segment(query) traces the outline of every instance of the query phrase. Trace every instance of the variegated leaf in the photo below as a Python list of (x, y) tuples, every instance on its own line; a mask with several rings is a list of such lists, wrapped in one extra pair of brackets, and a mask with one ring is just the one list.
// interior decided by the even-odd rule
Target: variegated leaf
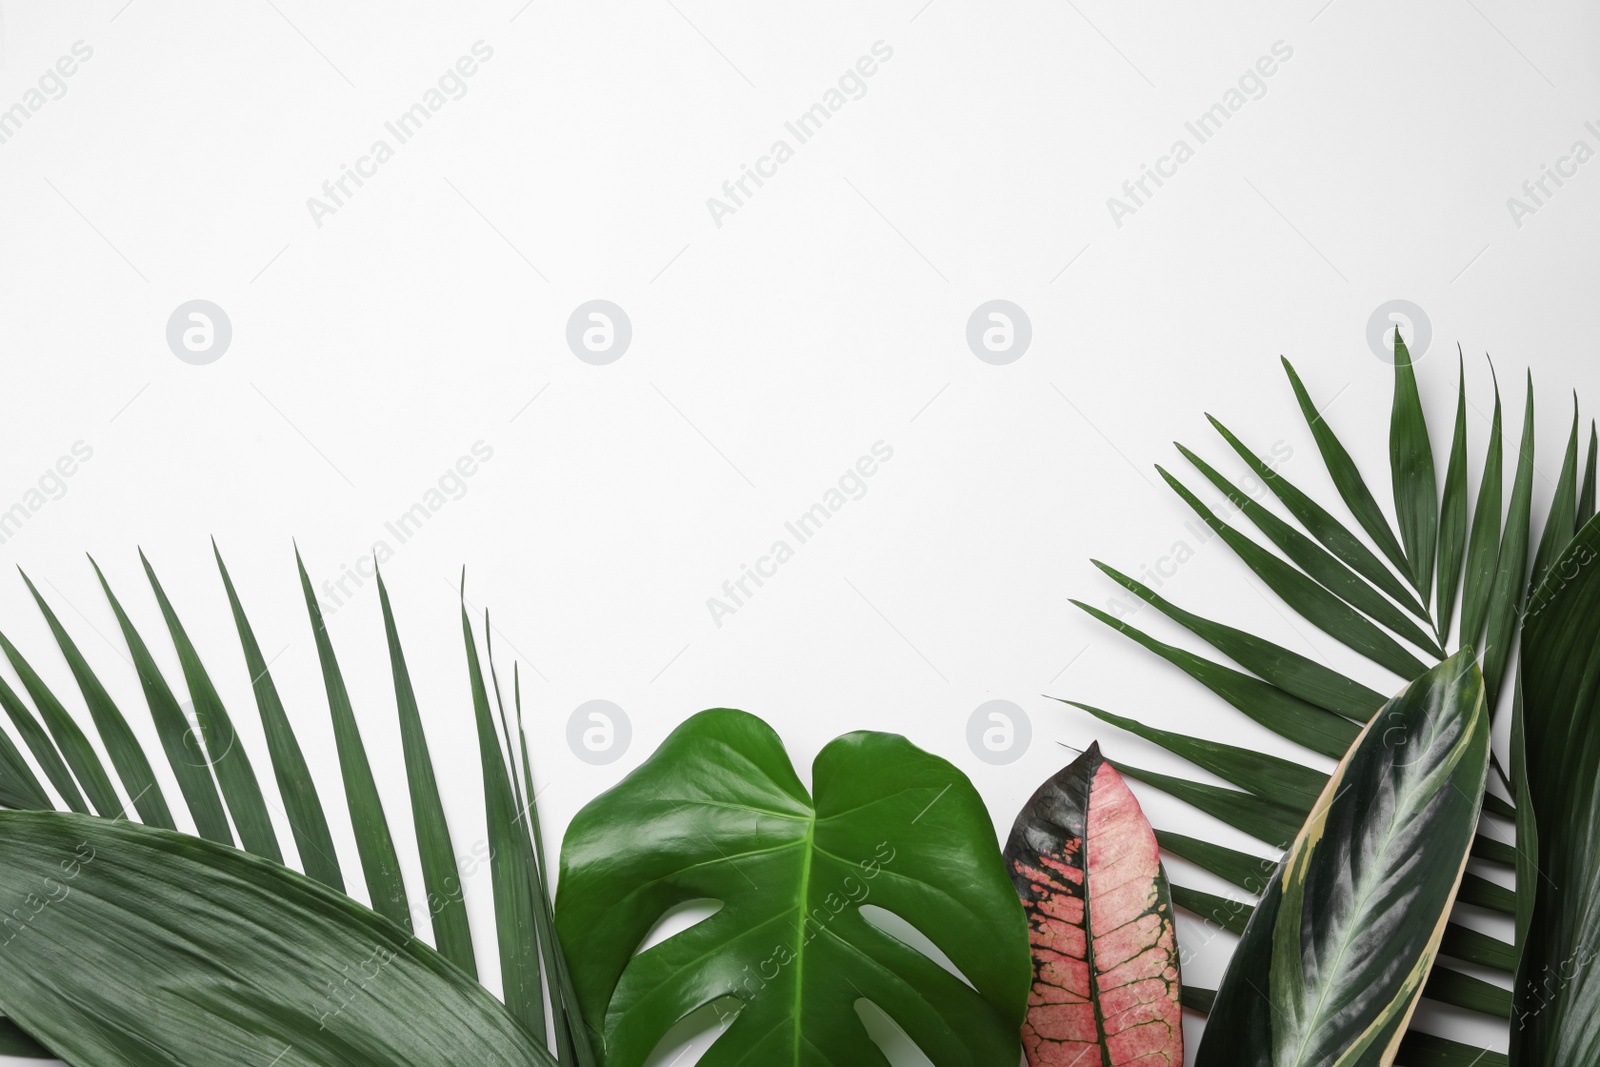
[(1231, 1067), (1243, 1063), (1272, 1067), (1385, 1067), (1392, 1063), (1439, 947), (1473, 839), (1488, 765), (1489, 723), (1481, 675), (1470, 651), (1453, 656), (1411, 683), (1381, 709), (1340, 764), (1264, 893), (1225, 974), (1196, 1060), (1197, 1067)]
[(1031, 1067), (1131, 1065), (1142, 1067), (1183, 1067), (1179, 964), (1172, 904), (1155, 836), (1138, 803), (1115, 768), (1092, 745), (1085, 754), (1039, 788), (1017, 818), (1005, 850), (1007, 865), (1029, 918), (1034, 974), (1022, 1039)]

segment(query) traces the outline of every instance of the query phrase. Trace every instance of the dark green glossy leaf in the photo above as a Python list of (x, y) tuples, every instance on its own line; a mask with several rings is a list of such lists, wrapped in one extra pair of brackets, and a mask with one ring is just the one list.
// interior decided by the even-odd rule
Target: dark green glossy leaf
[(1530, 592), (1542, 582), (1549, 567), (1571, 540), (1574, 533), (1578, 491), (1578, 415), (1576, 399), (1574, 397), (1574, 415), (1568, 442), (1541, 538), (1534, 560)]
[(1381, 694), (1309, 658), (1236, 628), (1207, 619), (1178, 607), (1136, 580), (1095, 559), (1094, 565), (1115, 581), (1268, 683), (1301, 700), (1339, 715), (1365, 722), (1386, 701)]
[(1521, 742), (1525, 763), (1516, 778), (1536, 821), (1536, 893), (1525, 927), (1525, 942), (1517, 977), (1516, 1025), (1512, 1032), (1512, 1056), (1523, 1067), (1600, 1063), (1600, 911), (1600, 784), (1600, 558), (1600, 519), (1592, 519), (1556, 562), (1529, 602), (1522, 636), (1521, 681)]
[(1427, 620), (1429, 616), (1412, 591), (1370, 550), (1362, 540), (1329, 512), (1298, 488), (1282, 473), (1270, 467), (1246, 448), (1241, 441), (1216, 419), (1207, 415), (1210, 422), (1301, 525), (1338, 558), (1420, 619)]
[(94, 1067), (171, 1067), (175, 1064), (298, 1067), (457, 1067), (462, 1064), (547, 1067), (555, 1062), (482, 987), (407, 932), (322, 884), (272, 862), (196, 838), (128, 823), (66, 813), (0, 813), (0, 897), (26, 904), (31, 913), (5, 946), (6, 966), (0, 968), (0, 1003), (19, 1024), (70, 1063)]
[(1495, 582), (1500, 548), (1503, 483), (1503, 420), (1501, 400), (1496, 380), (1494, 406), (1488, 445), (1475, 509), (1473, 515), (1464, 572), (1461, 625), (1459, 639), (1461, 647), (1480, 649)]
[(1287, 359), (1281, 359), (1298, 403), (1317, 444), (1325, 465), (1341, 497), (1357, 520), (1388, 560), (1403, 573), (1412, 573), (1400, 544), (1353, 460), (1331, 428), (1316, 408), (1293, 366)]
[(1164, 730), (1075, 701), (1065, 701), (1070, 705), (1154, 743), (1237, 786), (1255, 794), (1310, 808), (1320, 794), (1327, 780), (1326, 774), (1282, 758), (1239, 747)]
[[(1436, 658), (1443, 658), (1444, 654), (1435, 641), (1397, 607), (1358, 575), (1308, 537), (1300, 533), (1245, 494), (1197, 455), (1178, 444), (1179, 451), (1282, 551), (1311, 578), (1353, 607)], [(1380, 700), (1370, 710), (1382, 705)]]
[(276, 779), (304, 873), (342, 892), (345, 886), (326, 818), (311, 774), (286, 713), (267, 664), (220, 553), (213, 540), (214, 555), (223, 582), (243, 650)]
[[(49, 780), (71, 809), (86, 814), (89, 810), (70, 772), (53, 742), (17, 695), (4, 680), (0, 678), (0, 702), (29, 749), (34, 755)], [(27, 777), (19, 775), (19, 788), (24, 799), (39, 799), (29, 794)], [(18, 805), (22, 807), (48, 809), (53, 807), (46, 796), (45, 803)]]
[(234, 844), (234, 837), (203, 745), (185, 717), (176, 697), (158, 668), (146, 644), (126, 613), (97, 564), (91, 559), (98, 579), (117, 620), (136, 670), (161, 744), (200, 836), (227, 845)]
[(1461, 1043), (1421, 1031), (1413, 1029), (1402, 1039), (1395, 1062), (1396, 1067), (1509, 1067), (1509, 1061), (1504, 1054)]
[(54, 806), (43, 786), (9, 736), (0, 729), (0, 807), (27, 810), (51, 810)]
[[(989, 814), (963, 773), (895, 735), (853, 732), (826, 745), (813, 766), (815, 801), (800, 782), (777, 737), (760, 719), (721, 708), (693, 716), (621, 783), (586, 806), (570, 824), (563, 849), (556, 917), (585, 1016), (604, 1032), (606, 1067), (638, 1067), (679, 1019), (720, 997), (738, 997), (743, 1008), (700, 1060), (701, 1067), (887, 1066), (856, 1012), (856, 1001), (868, 998), (888, 1015), (936, 1067), (1015, 1065), (1031, 972), (1024, 912), (1002, 862)], [(861, 909), (868, 904), (894, 914), (929, 938), (967, 981), (867, 920)], [(668, 910), (698, 899), (721, 901), (720, 911), (636, 955), (646, 936)]]
[(555, 1034), (560, 1062), (577, 1064), (581, 1067), (594, 1067), (599, 1064), (589, 1039), (589, 1031), (580, 1016), (576, 991), (556, 933), (553, 907), (547, 874), (549, 867), (542, 832), (523, 722), (519, 672), (514, 664), (514, 700), (516, 708), (519, 745), (525, 793), (528, 799), (523, 813), (532, 830), (536, 871), (538, 876), (536, 921), (538, 937), (555, 1014)]
[(375, 573), (390, 659), (413, 817), (436, 949), (471, 976), (478, 974), (462, 886), (459, 880), (458, 863), (445, 815), (423, 726), (388, 596), (380, 571)]
[[(175, 828), (169, 808), (149, 762), (126, 720), (53, 611), (24, 573), (23, 579), (47, 623), (79, 687), (96, 728), (134, 809), (145, 824), (170, 829)], [(23, 675), (24, 682), (31, 690), (27, 675)], [(51, 696), (50, 701), (58, 708), (59, 704)]]
[(1303, 814), (1299, 809), (1275, 799), (1148, 770), (1113, 759), (1112, 764), (1125, 775), (1162, 791), (1275, 848), (1286, 848), (1301, 825)]
[(96, 751), (76, 722), (9, 640), (0, 634), (0, 648), (11, 663), (36, 707), (58, 750), (97, 812), (102, 816), (118, 817), (124, 814), (124, 807)]
[(1428, 603), (1434, 576), (1439, 520), (1439, 500), (1433, 456), (1411, 357), (1397, 329), (1394, 347), (1395, 384), (1390, 431), (1390, 454), (1394, 504), (1403, 546), (1413, 582), (1424, 604)]
[(1575, 530), (1581, 530), (1596, 513), (1597, 461), (1600, 461), (1600, 434), (1597, 434), (1596, 424), (1592, 420), (1585, 473), (1575, 520)]
[(1382, 710), (1339, 766), (1257, 907), (1224, 976), (1197, 1059), (1197, 1067), (1245, 1063), (1288, 1067), (1326, 1063), (1380, 1064), (1391, 1060), (1438, 950), (1473, 836), (1488, 765), (1489, 727), (1481, 677), (1470, 654), (1462, 652), (1412, 682)]
[(347, 803), (372, 909), (408, 931), (414, 927), (399, 862), (366, 751), (327, 628), (297, 547), (296, 564), (324, 680)]
[(535, 871), (530, 865), (530, 852), (507, 769), (507, 754), (503, 752), (496, 731), (472, 627), (462, 602), (461, 621), (466, 650), (483, 777), (502, 982), (505, 1002), (520, 1022), (542, 1036), (545, 1032), (534, 901)]
[(1466, 549), (1468, 513), (1466, 411), (1467, 404), (1464, 375), (1464, 363), (1458, 353), (1459, 380), (1455, 421), (1439, 513), (1437, 571), (1438, 576), (1437, 623), (1439, 634), (1448, 639), (1456, 607)]
[(1156, 640), (1124, 622), (1075, 599), (1074, 605), (1180, 668), (1246, 715), (1282, 736), (1309, 749), (1337, 759), (1342, 755), (1361, 730), (1356, 724), (1289, 694), (1259, 679)]
[(1427, 669), (1424, 664), (1376, 625), (1322, 586), (1240, 533), (1217, 517), (1184, 486), (1158, 465), (1157, 470), (1166, 481), (1260, 578), (1292, 608), (1323, 631), (1368, 658), (1404, 678), (1414, 677)]
[(1490, 707), (1495, 707), (1514, 644), (1526, 588), (1534, 465), (1534, 403), (1531, 373), (1528, 377), (1524, 421), (1518, 460), (1489, 608), (1487, 635), (1481, 654)]
[(141, 551), (140, 558), (177, 652), (195, 712), (200, 745), (192, 747), (188, 759), (203, 758), (214, 774), (245, 849), (280, 863), (282, 855), (265, 801), (245, 747), (239, 742), (232, 720), (174, 609), (163, 590), (148, 560)]

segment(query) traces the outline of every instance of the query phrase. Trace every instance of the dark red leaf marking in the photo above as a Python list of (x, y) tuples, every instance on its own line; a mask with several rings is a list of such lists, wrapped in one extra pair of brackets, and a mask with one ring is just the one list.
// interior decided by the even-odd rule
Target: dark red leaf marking
[(1172, 906), (1154, 834), (1122, 778), (1092, 744), (1088, 752), (1041, 787), (1018, 816), (1004, 853), (1029, 919), (1035, 973), (1022, 1040), (1030, 1066), (1039, 1067), (1183, 1067), (1179, 969)]

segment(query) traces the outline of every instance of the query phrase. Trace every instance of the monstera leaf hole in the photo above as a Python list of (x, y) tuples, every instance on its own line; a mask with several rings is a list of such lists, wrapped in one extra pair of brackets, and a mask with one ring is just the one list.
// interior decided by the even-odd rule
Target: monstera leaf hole
[(723, 908), (723, 901), (715, 898), (699, 898), (683, 902), (667, 910), (649, 931), (635, 950), (634, 955), (642, 953), (669, 939), (686, 931), (717, 914)]
[(862, 998), (855, 1001), (854, 1008), (869, 1036), (895, 1067), (934, 1067), (933, 1063), (899, 1025), (880, 1007), (868, 998)]
[(975, 986), (934, 942), (915, 926), (894, 912), (873, 904), (862, 904), (859, 908), (860, 914), (868, 923), (925, 956), (975, 991)]

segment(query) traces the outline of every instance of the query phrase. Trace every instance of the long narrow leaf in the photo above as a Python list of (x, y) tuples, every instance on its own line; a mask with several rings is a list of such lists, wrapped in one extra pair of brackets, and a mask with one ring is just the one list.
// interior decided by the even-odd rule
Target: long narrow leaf
[(1365, 722), (1385, 701), (1381, 694), (1305, 656), (1236, 628), (1207, 619), (1178, 607), (1136, 580), (1097, 560), (1091, 560), (1093, 564), (1109, 577), (1268, 683), (1304, 701), (1342, 716)]
[[(19, 697), (4, 680), (0, 678), (0, 701), (24, 742), (36, 758), (47, 777), (68, 806), (75, 812), (88, 813), (89, 808), (55, 744)], [(51, 804), (43, 804), (41, 808), (50, 808)]]
[(98, 754), (80, 727), (16, 648), (4, 635), (0, 633), (0, 646), (38, 710), (58, 749), (96, 810), (101, 816), (118, 817), (124, 814), (124, 808)]
[(463, 890), (459, 878), (456, 855), (444, 810), (424, 729), (385, 584), (379, 571), (376, 578), (392, 671), (412, 812), (436, 947), (447, 958), (472, 976), (478, 973)]
[(1503, 432), (1502, 403), (1496, 379), (1494, 406), (1489, 439), (1477, 501), (1474, 511), (1465, 568), (1460, 635), (1460, 646), (1481, 648), (1480, 642), (1488, 615), (1495, 581), (1500, 548), (1500, 532), (1503, 485)]
[(1597, 461), (1600, 461), (1600, 436), (1597, 432), (1596, 424), (1592, 421), (1584, 478), (1575, 521), (1575, 530), (1581, 530), (1596, 513)]
[(1452, 441), (1444, 482), (1439, 515), (1437, 567), (1438, 586), (1437, 601), (1437, 627), (1442, 639), (1447, 640), (1454, 616), (1466, 548), (1468, 517), (1466, 410), (1467, 405), (1463, 362), (1458, 351), (1458, 396)]
[(1316, 408), (1293, 366), (1287, 359), (1281, 359), (1298, 403), (1317, 444), (1325, 465), (1341, 497), (1362, 527), (1392, 564), (1403, 573), (1410, 573), (1410, 567), (1400, 544), (1353, 460), (1334, 432)]
[(1198, 456), (1179, 445), (1180, 452), (1282, 551), (1307, 575), (1351, 606), (1436, 658), (1443, 658), (1445, 653), (1429, 635), (1384, 596), (1310, 538), (1300, 533), (1245, 494)]
[(1240, 533), (1215, 515), (1184, 486), (1158, 465), (1157, 470), (1168, 483), (1211, 528), (1217, 532), (1242, 560), (1288, 604), (1325, 633), (1403, 678), (1416, 677), (1427, 669), (1424, 664), (1371, 621), (1317, 583)]
[(246, 750), (239, 741), (230, 716), (149, 562), (141, 551), (140, 558), (177, 652), (194, 708), (205, 758), (213, 771), (245, 849), (277, 862), (282, 862), (282, 855), (265, 801)]
[(270, 671), (220, 553), (213, 540), (214, 554), (241, 642), (280, 795), (282, 799), (304, 873), (343, 893), (345, 885), (327, 820), (303, 753), (289, 721)]
[(55, 614), (27, 576), (23, 574), (23, 579), (45, 619), (78, 685), (103, 743), (135, 810), (145, 824), (168, 829), (175, 828), (169, 808), (143, 749), (124, 717)]
[(1082, 602), (1073, 600), (1074, 605), (1178, 667), (1253, 720), (1291, 741), (1332, 758), (1340, 758), (1361, 730), (1356, 724), (1279, 689), (1261, 680), (1157, 640), (1125, 622)]
[(487, 690), (470, 621), (463, 601), (461, 615), (484, 783), (486, 816), (491, 854), (491, 867), (504, 999), (512, 1014), (526, 1026), (538, 1025), (538, 1033), (543, 1035), (542, 998), (533, 915), (532, 884), (533, 874), (528, 867), (528, 853), (520, 838), (522, 834), (506, 764), (491, 712)]
[(1578, 410), (1575, 396), (1573, 420), (1568, 442), (1545, 524), (1534, 561), (1531, 584), (1534, 589), (1544, 580), (1548, 568), (1572, 539), (1577, 508), (1578, 486)]
[(1307, 810), (1317, 799), (1326, 783), (1327, 774), (1281, 758), (1252, 750), (1164, 730), (1077, 701), (1065, 702), (1099, 719), (1146, 739), (1239, 787), (1257, 795), (1304, 805)]
[(1427, 620), (1429, 615), (1414, 594), (1357, 535), (1297, 487), (1281, 472), (1269, 466), (1253, 453), (1221, 422), (1208, 414), (1207, 419), (1300, 524), (1337, 557), (1420, 619)]
[(1424, 604), (1428, 603), (1434, 575), (1439, 519), (1439, 500), (1433, 456), (1411, 357), (1397, 329), (1394, 347), (1395, 385), (1391, 420), (1390, 455), (1395, 509), (1404, 550), (1411, 569), (1412, 580)]
[(1526, 585), (1530, 531), (1532, 487), (1534, 468), (1534, 403), (1531, 373), (1527, 381), (1527, 394), (1519, 457), (1490, 602), (1487, 636), (1482, 652), (1483, 669), (1491, 708), (1495, 707), (1514, 644), (1518, 618), (1521, 613)]
[(124, 637), (161, 744), (200, 836), (225, 845), (233, 845), (234, 837), (206, 755), (193, 733), (176, 698), (156, 664), (146, 644), (126, 613), (97, 564), (91, 559), (91, 563)]
[(340, 667), (302, 559), (296, 547), (296, 564), (317, 650), (332, 721), (345, 792), (365, 881), (374, 910), (409, 932), (414, 927), (396, 849)]

